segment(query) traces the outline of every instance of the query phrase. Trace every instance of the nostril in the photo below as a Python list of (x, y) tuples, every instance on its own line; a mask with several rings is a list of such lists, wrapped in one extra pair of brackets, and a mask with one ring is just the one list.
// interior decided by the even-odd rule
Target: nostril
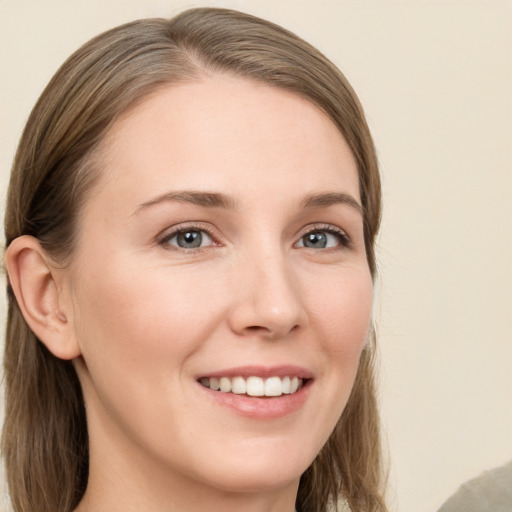
[(262, 335), (260, 336), (270, 337), (272, 334), (272, 330), (266, 327), (254, 325), (255, 326), (247, 326), (245, 329), (245, 334), (254, 335)]
[(281, 337), (286, 336), (294, 332), (299, 329), (299, 325), (295, 325), (290, 329), (287, 328), (285, 329), (267, 327), (263, 326), (253, 325), (251, 326), (246, 326), (244, 330), (246, 335), (256, 335), (264, 337), (270, 339), (276, 339)]

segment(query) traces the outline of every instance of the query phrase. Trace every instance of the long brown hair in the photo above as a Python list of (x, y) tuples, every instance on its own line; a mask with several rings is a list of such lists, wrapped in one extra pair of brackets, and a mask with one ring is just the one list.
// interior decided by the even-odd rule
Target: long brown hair
[[(346, 139), (357, 161), (368, 264), (374, 278), (376, 271), (374, 244), (380, 221), (381, 197), (377, 160), (371, 136), (359, 101), (345, 78), (336, 67), (317, 50), (293, 34), (269, 22), (232, 10), (206, 8), (189, 10), (170, 20), (154, 19), (139, 20), (107, 31), (88, 42), (67, 60), (51, 80), (32, 111), (22, 136), (13, 165), (5, 219), (6, 247), (20, 235), (31, 235), (38, 238), (44, 248), (55, 260), (64, 263), (72, 256), (77, 217), (101, 167), (94, 159), (95, 151), (110, 126), (133, 105), (162, 86), (199, 79), (205, 72), (229, 73), (289, 90), (311, 101), (328, 115)], [(87, 485), (88, 461), (88, 442), (85, 409), (80, 385), (71, 362), (57, 359), (39, 342), (22, 317), (12, 290), (8, 284), (8, 315), (4, 367), (6, 388), (6, 415), (2, 440), (11, 499), (16, 512), (70, 512), (78, 505)], [(374, 386), (374, 330), (363, 352), (351, 397), (333, 433), (320, 453), (301, 478), (296, 508), (303, 512), (325, 511), (342, 500), (355, 512), (383, 512), (381, 456), (378, 415)]]

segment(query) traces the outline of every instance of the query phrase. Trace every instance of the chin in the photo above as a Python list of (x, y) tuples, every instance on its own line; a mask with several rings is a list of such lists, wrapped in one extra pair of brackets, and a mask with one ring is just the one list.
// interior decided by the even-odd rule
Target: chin
[(301, 456), (299, 448), (284, 454), (280, 454), (276, 457), (275, 452), (267, 457), (257, 456), (251, 458), (246, 457), (236, 460), (218, 462), (215, 466), (215, 470), (208, 469), (208, 478), (211, 486), (225, 492), (259, 493), (270, 492), (290, 486), (297, 486), (301, 476), (313, 461)]
[(211, 482), (211, 486), (223, 492), (230, 493), (245, 493), (249, 494), (254, 493), (258, 494), (277, 491), (290, 486), (298, 486), (302, 472), (281, 471), (274, 468), (267, 468), (263, 471), (258, 471), (254, 468), (246, 466), (243, 471), (238, 471), (224, 478), (216, 478), (216, 482)]

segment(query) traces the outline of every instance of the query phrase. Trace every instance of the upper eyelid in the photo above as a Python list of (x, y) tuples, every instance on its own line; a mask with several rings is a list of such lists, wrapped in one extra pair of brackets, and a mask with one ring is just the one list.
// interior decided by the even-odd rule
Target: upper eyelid
[(351, 238), (345, 229), (342, 228), (333, 224), (323, 223), (315, 223), (307, 225), (303, 228), (300, 232), (299, 238), (305, 235), (310, 232), (319, 231), (326, 231), (342, 235), (348, 240), (351, 240)]
[(308, 224), (301, 229), (301, 231), (307, 232), (313, 230), (330, 230), (339, 231), (345, 233), (347, 232), (342, 228), (336, 225), (329, 223), (319, 222), (317, 223), (312, 223)]
[(190, 221), (191, 222), (181, 223), (174, 226), (171, 226), (163, 230), (157, 237), (158, 243), (162, 243), (171, 239), (175, 236), (181, 232), (189, 230), (192, 231), (204, 231), (211, 238), (214, 243), (218, 245), (220, 243), (219, 236), (217, 236), (213, 229), (209, 227), (202, 222), (198, 222)]

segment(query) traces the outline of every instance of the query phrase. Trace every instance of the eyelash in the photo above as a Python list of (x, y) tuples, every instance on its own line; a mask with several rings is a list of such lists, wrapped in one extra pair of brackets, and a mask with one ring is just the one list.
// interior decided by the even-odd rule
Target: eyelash
[(216, 237), (208, 227), (202, 224), (188, 224), (173, 228), (169, 231), (166, 231), (163, 235), (158, 238), (158, 244), (165, 247), (169, 247), (170, 246), (169, 242), (175, 237), (182, 233), (191, 232), (197, 232), (206, 233), (213, 242), (211, 246), (194, 248), (183, 248), (176, 246), (172, 246), (174, 249), (186, 252), (191, 251), (197, 252), (209, 248), (207, 247), (222, 245), (216, 241)]
[[(162, 235), (158, 238), (158, 244), (165, 247), (169, 247), (170, 240), (182, 233), (191, 232), (199, 232), (206, 233), (213, 243), (205, 247), (191, 248), (184, 248), (173, 246), (176, 250), (180, 250), (185, 252), (192, 251), (197, 252), (208, 248), (208, 247), (221, 245), (217, 240), (211, 229), (202, 224), (190, 224), (173, 228)], [(351, 239), (344, 230), (335, 226), (328, 224), (320, 224), (318, 225), (312, 225), (304, 229), (297, 242), (293, 243), (295, 247), (307, 235), (315, 233), (327, 233), (336, 236), (339, 241), (339, 246), (326, 248), (321, 248), (325, 251), (339, 250), (343, 248), (349, 248), (351, 245)]]
[(330, 224), (318, 224), (309, 226), (305, 229), (303, 231), (295, 245), (302, 241), (304, 237), (310, 234), (317, 233), (327, 233), (336, 236), (339, 242), (339, 246), (327, 248), (323, 248), (324, 251), (332, 251), (339, 250), (345, 248), (350, 248), (352, 243), (350, 238), (345, 231), (340, 228)]

